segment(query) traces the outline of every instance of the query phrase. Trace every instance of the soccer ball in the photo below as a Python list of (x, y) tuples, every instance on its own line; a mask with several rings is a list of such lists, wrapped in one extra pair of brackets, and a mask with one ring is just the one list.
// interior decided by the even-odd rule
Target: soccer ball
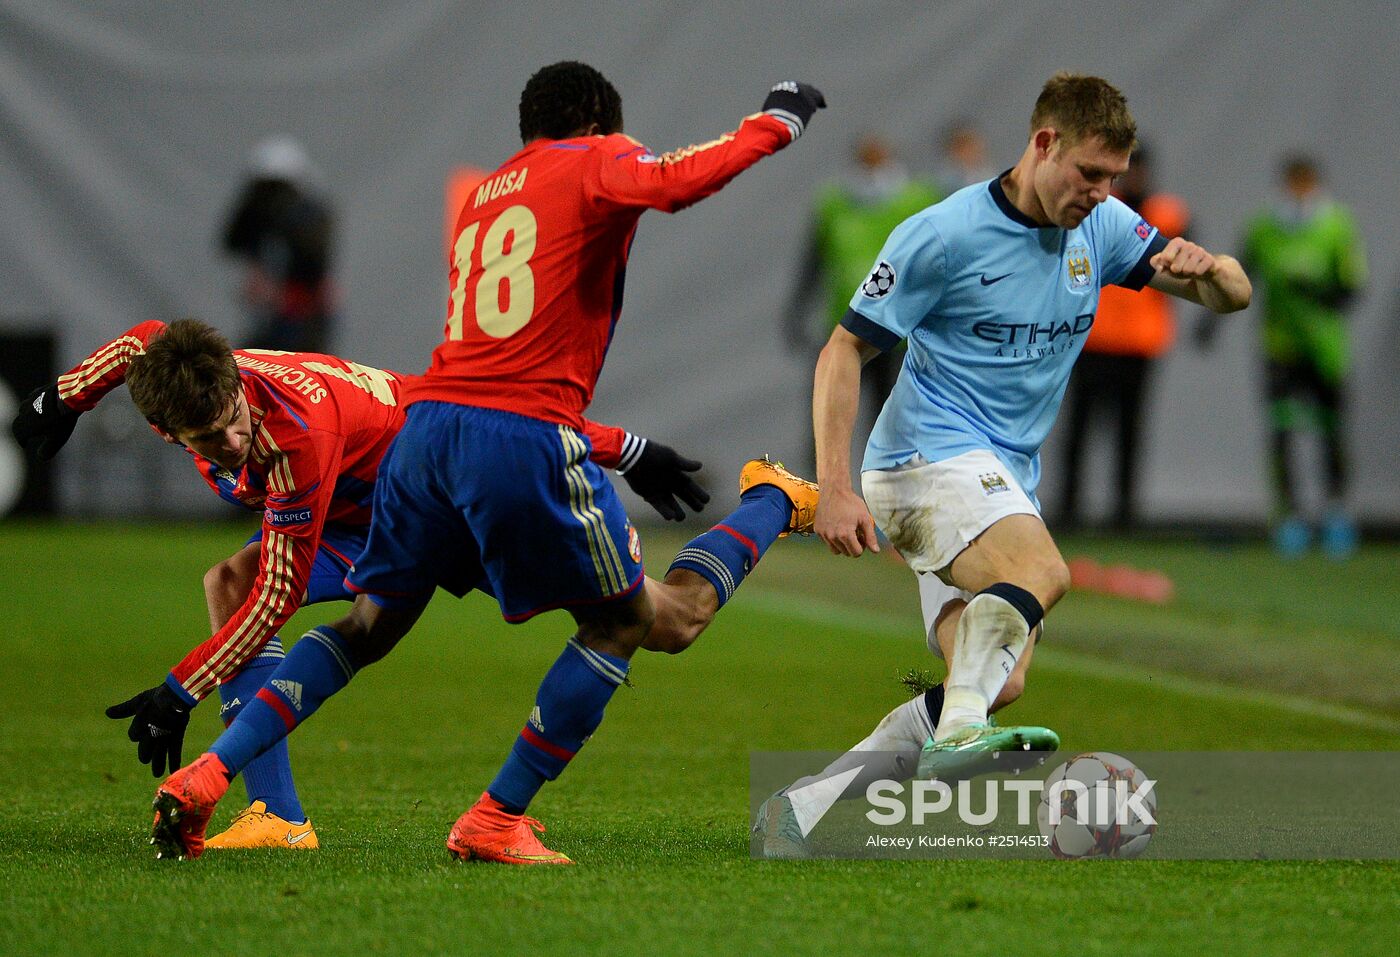
[[(1143, 852), (1156, 829), (1156, 793), (1141, 770), (1121, 756), (1104, 752), (1079, 754), (1054, 770), (1046, 779), (1037, 815), (1040, 831), (1048, 838), (1050, 851), (1059, 859), (1104, 858), (1134, 858)], [(1138, 804), (1147, 809), (1146, 819), (1139, 813)], [(1137, 802), (1130, 802), (1129, 797), (1136, 794)]]

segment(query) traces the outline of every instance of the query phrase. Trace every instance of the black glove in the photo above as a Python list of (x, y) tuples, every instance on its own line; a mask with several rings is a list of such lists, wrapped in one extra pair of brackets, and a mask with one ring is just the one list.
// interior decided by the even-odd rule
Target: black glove
[(59, 395), (57, 382), (32, 392), (26, 399), (12, 422), (12, 431), (19, 444), (42, 460), (50, 460), (67, 441), (74, 429), (79, 414), (64, 403)]
[(177, 696), (166, 684), (162, 684), (142, 692), (126, 701), (106, 709), (106, 716), (113, 719), (132, 718), (127, 734), (130, 741), (138, 743), (137, 755), (140, 762), (151, 764), (153, 776), (162, 777), (168, 768), (171, 773), (181, 767), (181, 752), (184, 734), (189, 720), (189, 705)]
[(800, 136), (816, 110), (826, 107), (826, 102), (821, 92), (811, 85), (794, 81), (784, 81), (773, 86), (763, 103), (762, 111), (771, 114), (788, 125), (795, 139)]
[(709, 500), (709, 494), (696, 483), (689, 473), (697, 472), (702, 466), (700, 462), (682, 457), (673, 449), (654, 440), (642, 439), (642, 449), (631, 464), (619, 470), (633, 491), (643, 498), (666, 520), (681, 521), (685, 518), (685, 511), (677, 501), (677, 497), (698, 514)]

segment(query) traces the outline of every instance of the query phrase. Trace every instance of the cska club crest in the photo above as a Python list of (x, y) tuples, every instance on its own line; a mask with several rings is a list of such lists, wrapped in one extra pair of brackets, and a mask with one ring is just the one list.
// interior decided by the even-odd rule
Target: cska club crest
[(1092, 268), (1088, 248), (1081, 245), (1071, 247), (1067, 252), (1066, 259), (1069, 283), (1070, 289), (1081, 289), (1089, 286), (1092, 276)]

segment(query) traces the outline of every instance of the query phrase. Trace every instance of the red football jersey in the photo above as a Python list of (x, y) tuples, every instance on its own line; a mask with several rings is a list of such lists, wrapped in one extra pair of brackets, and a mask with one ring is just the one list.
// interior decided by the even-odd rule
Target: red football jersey
[[(301, 605), (325, 522), (367, 526), (378, 464), (404, 421), (403, 376), (329, 355), (252, 350), (234, 350), (254, 430), (250, 458), (237, 474), (191, 452), (202, 477), (221, 498), (264, 513), (259, 573), (245, 603), (219, 631), (188, 654), (171, 672), (193, 700), (200, 700), (254, 657)], [(125, 380), (128, 366), (166, 326), (152, 321), (140, 324), (100, 348), (59, 380), (59, 395), (73, 410), (86, 411)], [(604, 467), (616, 467), (629, 437), (619, 428), (588, 423), (584, 431), (594, 445), (593, 460)]]
[(770, 115), (758, 114), (746, 118), (737, 129), (712, 141), (658, 156), (624, 134), (532, 141), (480, 184), (459, 216), (452, 250), (445, 341), (436, 348), (428, 371), (405, 390), (405, 403), (428, 399), (499, 409), (580, 428), (621, 309), (625, 266), (639, 217), (648, 207), (673, 212), (716, 192), (740, 172), (791, 142), (790, 128)]

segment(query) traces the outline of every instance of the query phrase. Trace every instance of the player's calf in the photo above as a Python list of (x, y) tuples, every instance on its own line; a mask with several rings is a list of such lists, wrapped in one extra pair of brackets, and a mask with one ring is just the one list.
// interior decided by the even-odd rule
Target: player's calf
[(685, 568), (672, 568), (662, 583), (649, 578), (645, 584), (656, 610), (655, 620), (642, 647), (649, 651), (677, 654), (687, 649), (712, 622), (719, 607), (718, 596), (714, 587), (702, 576)]
[(938, 742), (968, 727), (986, 722), (989, 706), (996, 700), (1016, 666), (1044, 612), (1034, 595), (1022, 588), (1004, 582), (993, 585), (976, 594), (963, 610), (957, 625), (943, 711), (935, 737)]
[(666, 600), (658, 605), (659, 632), (648, 646), (675, 653), (689, 646), (746, 579), (775, 540), (793, 532), (810, 533), (818, 497), (817, 486), (793, 475), (766, 458), (749, 461), (742, 469), (739, 480), (740, 506), (715, 526), (688, 542), (677, 554), (656, 593)]

